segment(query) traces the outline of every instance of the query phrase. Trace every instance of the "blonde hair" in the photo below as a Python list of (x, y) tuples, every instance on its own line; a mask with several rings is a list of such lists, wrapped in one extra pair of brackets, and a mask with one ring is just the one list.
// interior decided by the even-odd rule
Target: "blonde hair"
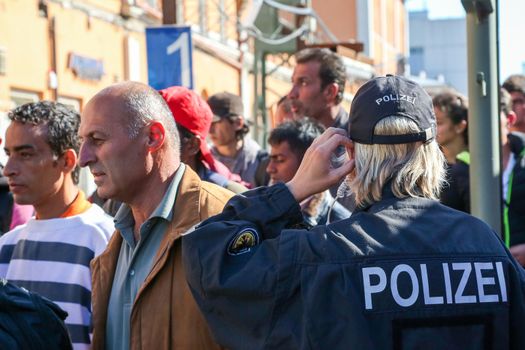
[[(437, 199), (445, 180), (445, 159), (435, 139), (427, 143), (418, 142), (402, 144), (375, 144), (371, 145), (356, 143), (354, 148), (355, 154), (355, 170), (347, 180), (356, 197), (356, 206), (364, 206), (381, 200), (383, 187), (390, 181), (393, 193), (397, 198), (410, 197), (423, 197), (433, 199)], [(397, 135), (420, 132), (415, 122), (407, 118), (394, 116), (385, 118), (379, 121), (375, 127), (374, 134), (379, 135)]]

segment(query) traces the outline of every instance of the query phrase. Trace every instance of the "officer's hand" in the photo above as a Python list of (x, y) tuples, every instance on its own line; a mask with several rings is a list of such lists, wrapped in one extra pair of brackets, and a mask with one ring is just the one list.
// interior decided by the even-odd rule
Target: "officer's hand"
[(509, 249), (511, 253), (516, 260), (521, 266), (525, 266), (525, 244), (519, 244), (513, 246)]
[(287, 185), (294, 197), (299, 202), (312, 195), (323, 191), (337, 183), (354, 169), (354, 159), (346, 159), (341, 166), (337, 168), (332, 168), (331, 157), (339, 146), (344, 146), (347, 150), (353, 150), (353, 144), (342, 129), (334, 128), (329, 128), (313, 142), (306, 152), (300, 165), (293, 179), (288, 182)]

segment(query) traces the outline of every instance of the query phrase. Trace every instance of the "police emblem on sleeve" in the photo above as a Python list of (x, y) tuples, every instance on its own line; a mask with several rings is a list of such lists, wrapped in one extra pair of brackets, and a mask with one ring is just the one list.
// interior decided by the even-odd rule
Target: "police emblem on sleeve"
[(257, 232), (252, 228), (245, 228), (235, 235), (235, 236), (231, 241), (228, 246), (228, 254), (233, 255), (238, 255), (246, 253), (250, 251), (252, 247), (256, 246), (259, 242), (259, 236)]

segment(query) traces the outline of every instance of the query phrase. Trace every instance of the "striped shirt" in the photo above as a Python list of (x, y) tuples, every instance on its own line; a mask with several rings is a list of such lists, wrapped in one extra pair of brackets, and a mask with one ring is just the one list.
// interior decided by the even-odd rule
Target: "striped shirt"
[(90, 339), (91, 311), (91, 280), (90, 261), (104, 250), (114, 229), (113, 220), (98, 206), (92, 205), (89, 209), (80, 214), (64, 218), (59, 218), (44, 220), (37, 220), (33, 218), (24, 225), (20, 226), (0, 237), (0, 276), (5, 278), (18, 285), (49, 298), (60, 306), (64, 310), (68, 312), (68, 316), (65, 322), (70, 334), (75, 349), (89, 349)]

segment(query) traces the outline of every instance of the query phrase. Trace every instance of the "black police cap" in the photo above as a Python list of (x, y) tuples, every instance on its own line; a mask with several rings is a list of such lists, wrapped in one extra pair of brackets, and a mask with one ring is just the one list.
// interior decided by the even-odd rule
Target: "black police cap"
[[(352, 102), (350, 113), (350, 138), (355, 142), (365, 144), (399, 144), (416, 142), (420, 141), (427, 142), (434, 138), (436, 133), (436, 121), (431, 97), (427, 94), (421, 86), (410, 80), (400, 76), (388, 75), (384, 77), (377, 77), (364, 84), (357, 92)], [(415, 122), (421, 132), (401, 135), (374, 135), (374, 128), (382, 118), (396, 116), (408, 118)]]

